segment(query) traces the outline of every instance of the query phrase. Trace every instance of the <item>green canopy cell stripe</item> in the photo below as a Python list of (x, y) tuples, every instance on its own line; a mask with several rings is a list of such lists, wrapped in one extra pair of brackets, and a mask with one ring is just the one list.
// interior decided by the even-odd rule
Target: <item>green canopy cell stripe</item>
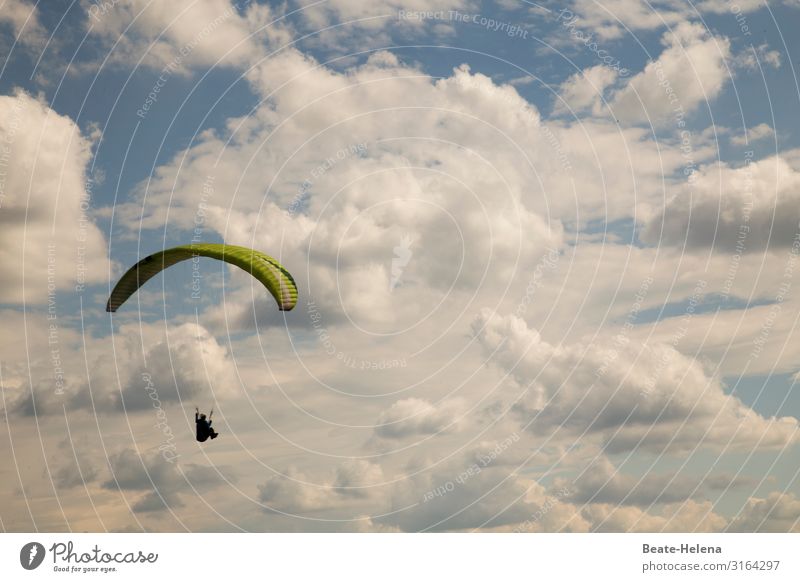
[(223, 261), (235, 265), (249, 273), (262, 283), (275, 299), (280, 310), (290, 311), (296, 304), (298, 293), (294, 278), (280, 263), (270, 256), (250, 248), (223, 244), (200, 243), (176, 247), (155, 253), (141, 260), (124, 274), (114, 288), (107, 302), (106, 311), (114, 312), (147, 281), (165, 269), (179, 262), (191, 259), (197, 255)]

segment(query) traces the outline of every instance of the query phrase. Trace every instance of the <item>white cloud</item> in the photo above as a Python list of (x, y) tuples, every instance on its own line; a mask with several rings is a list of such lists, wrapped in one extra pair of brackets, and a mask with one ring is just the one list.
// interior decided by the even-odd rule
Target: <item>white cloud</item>
[(589, 110), (597, 114), (601, 114), (604, 102), (603, 97), (605, 90), (616, 82), (617, 74), (614, 70), (602, 65), (598, 65), (575, 74), (562, 83), (555, 108), (556, 113), (569, 113), (574, 114), (584, 111)]
[(771, 492), (766, 498), (753, 498), (749, 499), (745, 508), (733, 519), (728, 527), (728, 531), (747, 532), (800, 532), (800, 502), (793, 493)]
[[(338, 74), (295, 51), (274, 56), (248, 75), (256, 90), (268, 99), (250, 118), (230, 119), (224, 131), (204, 133), (192, 147), (158, 169), (148, 185), (147, 200), (118, 206), (115, 214), (129, 228), (163, 228), (168, 206), (170, 227), (192, 230), (209, 168), (214, 167), (214, 194), (209, 198), (204, 227), (235, 243), (257, 246), (279, 257), (320, 305), (328, 325), (350, 318), (363, 327), (382, 332), (419, 319), (445, 294), (467, 300), (478, 288), (489, 303), (513, 278), (537, 263), (540, 248), (561, 246), (563, 222), (651, 215), (661, 208), (664, 173), (673, 173), (683, 162), (679, 149), (657, 148), (643, 128), (619, 128), (612, 124), (588, 120), (575, 125), (543, 122), (537, 110), (508, 85), (496, 85), (487, 77), (460, 66), (448, 77), (435, 81), (386, 52), (374, 56), (363, 66)], [(240, 322), (253, 318), (252, 294), (246, 277), (238, 278), (248, 289), (215, 310), (214, 320)], [(403, 285), (390, 289), (392, 250), (404, 236), (412, 236), (415, 251), (403, 273)], [(259, 314), (270, 304), (257, 303)]]
[(713, 503), (709, 501), (691, 501), (669, 504), (657, 512), (649, 513), (637, 507), (617, 506), (609, 504), (598, 504), (590, 506), (585, 510), (585, 518), (591, 522), (591, 531), (600, 532), (722, 532), (727, 524), (727, 519), (713, 511)]
[(502, 317), (483, 309), (472, 327), (484, 348), (504, 371), (529, 390), (516, 407), (522, 424), (537, 435), (559, 440), (575, 438), (599, 440), (610, 452), (645, 450), (663, 453), (693, 450), (699, 447), (745, 449), (753, 447), (783, 447), (795, 441), (798, 422), (791, 417), (764, 419), (734, 397), (724, 394), (718, 380), (708, 376), (696, 361), (683, 355), (670, 346), (654, 344), (643, 346), (630, 341), (615, 346), (610, 338), (589, 344), (551, 345), (544, 341), (536, 330), (529, 329), (525, 322), (512, 315)]
[[(252, 73), (253, 83), (271, 99), (250, 118), (229, 121), (232, 136), (207, 134), (179, 160), (159, 168), (149, 186), (143, 221), (144, 229), (160, 228), (170, 198), (170, 220), (186, 230), (193, 228), (199, 202), (198, 193), (217, 154), (223, 155), (214, 170), (214, 194), (207, 201), (205, 228), (219, 233), (229, 242), (257, 246), (280, 258), (321, 306), (327, 321), (339, 321), (345, 312), (358, 324), (384, 330), (394, 322), (420, 318), (451, 289), (466, 292), (512, 276), (517, 263), (533, 262), (544, 247), (558, 246), (562, 228), (556, 220), (547, 225), (534, 209), (545, 204), (529, 177), (531, 157), (521, 146), (531, 144), (555, 173), (559, 167), (545, 135), (537, 134), (539, 114), (509, 86), (496, 87), (488, 78), (459, 67), (451, 77), (434, 82), (386, 54), (376, 56), (361, 68), (342, 74), (321, 67), (295, 52), (272, 58)], [(406, 235), (413, 239), (413, 254), (403, 271), (402, 286), (390, 286), (393, 250)], [(141, 205), (134, 203), (116, 208), (125, 225), (138, 229)], [(307, 207), (301, 212), (287, 212), (304, 189), (307, 184)], [(586, 168), (596, 172), (595, 162), (586, 160)], [(394, 139), (407, 133), (425, 137)], [(253, 311), (245, 303), (240, 315)], [(615, 172), (613, 178), (625, 179), (623, 172)], [(402, 301), (414, 294), (416, 301)]]
[(637, 0), (606, 0), (602, 4), (589, 0), (576, 0), (572, 3), (571, 11), (579, 17), (578, 26), (594, 32), (602, 39), (615, 39), (631, 33), (628, 31), (653, 30), (665, 27), (678, 25), (686, 20), (691, 14), (690, 9), (681, 3), (666, 1), (642, 3)]
[(105, 281), (109, 267), (104, 236), (92, 220), (90, 194), (87, 190), (86, 173), (91, 157), (92, 140), (84, 136), (72, 120), (53, 111), (47, 105), (19, 90), (14, 96), (0, 96), (0, 267), (5, 276), (0, 292), (0, 302), (11, 303), (44, 304), (49, 298), (60, 304), (57, 292), (76, 289), (76, 286)]
[[(212, 404), (216, 399), (226, 400), (241, 394), (241, 384), (237, 377), (232, 359), (227, 348), (222, 345), (203, 327), (193, 323), (185, 323), (167, 329), (165, 334), (149, 328), (146, 335), (139, 332), (143, 329), (136, 325), (125, 325), (120, 328), (120, 334), (130, 352), (126, 356), (132, 360), (133, 370), (121, 394), (120, 406), (124, 406), (127, 411), (153, 407), (153, 397), (145, 387), (144, 374), (158, 379), (157, 396), (163, 403), (187, 401), (193, 403), (198, 399)], [(137, 341), (144, 345), (147, 352), (144, 360), (134, 345)], [(158, 336), (166, 338), (158, 342)]]
[(457, 456), (450, 462), (441, 465), (435, 469), (398, 481), (391, 494), (392, 507), (402, 509), (379, 519), (379, 522), (397, 526), (404, 531), (424, 531), (467, 530), (479, 528), (497, 528), (522, 522), (541, 508), (538, 499), (530, 499), (529, 490), (540, 493), (543, 489), (533, 482), (510, 476), (507, 471), (490, 468), (468, 471), (475, 464), (468, 454)]
[(319, 486), (312, 484), (308, 484), (308, 477), (295, 469), (290, 467), (283, 476), (272, 477), (259, 486), (259, 499), (266, 508), (288, 513), (300, 513), (308, 511), (316, 511), (328, 508), (335, 503), (335, 497), (328, 485)]
[(410, 436), (420, 436), (436, 434), (454, 429), (460, 416), (459, 403), (451, 400), (443, 403), (438, 406), (424, 400), (415, 398), (409, 398), (396, 402), (388, 409), (381, 414), (377, 421), (376, 435), (383, 438), (398, 439)]
[(4, 0), (2, 5), (0, 5), (0, 24), (9, 24), (12, 28), (17, 41), (25, 45), (39, 47), (46, 39), (45, 31), (39, 22), (37, 6), (22, 0)]
[(261, 42), (285, 43), (290, 37), (281, 22), (269, 25), (277, 17), (268, 6), (250, 3), (242, 12), (232, 0), (176, 0), (168, 2), (151, 2), (147, 0), (121, 0), (87, 4), (87, 29), (111, 45), (115, 44), (110, 60), (126, 64), (139, 64), (155, 68), (170, 67), (169, 72), (185, 72), (194, 67), (223, 66), (243, 66), (256, 60), (261, 54)]
[(301, 514), (309, 512), (318, 512), (334, 508), (341, 509), (343, 504), (362, 502), (378, 494), (379, 488), (384, 481), (383, 471), (379, 465), (362, 460), (354, 460), (340, 464), (337, 468), (334, 478), (315, 482), (294, 467), (287, 469), (284, 474), (272, 477), (259, 486), (259, 500), (263, 503), (266, 510), (294, 514)]
[(328, 50), (340, 52), (392, 45), (392, 35), (411, 36), (425, 34), (438, 36), (450, 34), (454, 25), (448, 15), (450, 10), (473, 10), (477, 4), (471, 0), (377, 0), (370, 2), (361, 2), (357, 0), (331, 0), (323, 3), (306, 2), (301, 14), (302, 21), (309, 32), (315, 33), (310, 41)]
[(651, 244), (667, 244), (690, 248), (707, 248), (713, 246), (719, 250), (730, 254), (760, 252), (767, 248), (791, 247), (800, 222), (800, 167), (795, 153), (785, 152), (781, 155), (758, 160), (748, 159), (738, 168), (724, 163), (702, 166), (677, 192), (667, 203), (663, 211), (648, 222), (642, 232), (642, 239)]
[(776, 69), (780, 68), (782, 60), (781, 52), (775, 50), (771, 50), (768, 45), (765, 43), (758, 46), (752, 46), (735, 55), (733, 64), (738, 67), (750, 71), (759, 71), (767, 66)]
[[(747, 261), (743, 260), (738, 269), (733, 271), (735, 282), (734, 288), (742, 291), (738, 297), (762, 297), (769, 303), (743, 309), (715, 312), (694, 316), (687, 330), (681, 317), (666, 318), (652, 326), (643, 326), (634, 333), (643, 341), (669, 343), (680, 337), (680, 351), (689, 354), (700, 354), (704, 360), (719, 366), (719, 374), (723, 376), (748, 375), (770, 375), (796, 372), (800, 347), (795, 347), (793, 342), (787, 340), (791, 335), (795, 321), (793, 317), (781, 316), (794, 310), (794, 299), (787, 298), (783, 303), (775, 302), (776, 295), (780, 292), (784, 266), (776, 268), (761, 281), (754, 283), (754, 274), (762, 270), (762, 256), (756, 255)], [(716, 289), (726, 290), (723, 284)], [(727, 264), (736, 266), (728, 259)]]
[(612, 40), (627, 36), (634, 36), (640, 31), (654, 31), (678, 26), (682, 23), (701, 17), (703, 13), (727, 14), (736, 19), (742, 32), (753, 32), (745, 15), (764, 7), (764, 0), (743, 0), (733, 3), (727, 0), (704, 0), (698, 3), (689, 4), (674, 0), (660, 0), (644, 3), (637, 0), (606, 0), (601, 3), (591, 0), (574, 0), (569, 8), (570, 12), (579, 17), (578, 26), (596, 33), (601, 39)]
[(644, 475), (640, 478), (623, 473), (616, 468), (607, 457), (600, 457), (580, 473), (575, 481), (556, 479), (555, 487), (563, 486), (570, 492), (564, 497), (574, 504), (608, 504), (616, 507), (633, 505), (647, 509), (656, 504), (669, 504), (683, 502), (689, 499), (698, 500), (707, 495), (709, 490), (733, 487), (750, 484), (748, 480), (718, 473), (712, 478), (704, 480), (687, 472), (680, 474), (659, 473), (653, 472)]
[(745, 14), (763, 8), (764, 4), (762, 0), (744, 0), (738, 1), (734, 4), (728, 0), (704, 0), (697, 5), (698, 9), (704, 12), (708, 12), (720, 14), (731, 14), (736, 17), (739, 13)]
[(233, 478), (229, 473), (225, 479), (220, 475), (220, 470), (225, 468), (189, 464), (181, 467), (164, 461), (158, 453), (141, 454), (132, 449), (126, 449), (109, 457), (109, 466), (111, 477), (101, 485), (106, 489), (117, 490), (123, 493), (132, 492), (139, 497), (131, 505), (134, 512), (161, 512), (182, 507), (185, 503), (184, 496), (206, 492), (210, 489), (224, 486)]
[[(241, 395), (241, 384), (236, 375), (232, 358), (227, 350), (206, 329), (193, 323), (168, 326), (161, 324), (123, 324), (112, 341), (109, 337), (88, 338), (84, 349), (84, 341), (78, 333), (66, 326), (58, 329), (57, 343), (51, 343), (50, 321), (43, 314), (28, 314), (24, 325), (29, 339), (27, 348), (32, 357), (25, 359), (26, 365), (4, 366), (3, 373), (5, 386), (15, 388), (6, 395), (6, 403), (9, 410), (26, 416), (60, 414), (65, 406), (69, 410), (100, 411), (125, 411), (130, 415), (145, 410), (157, 411), (187, 400), (187, 405), (193, 407), (198, 399), (212, 405), (218, 399), (224, 401)], [(84, 359), (84, 351), (92, 367), (87, 371)], [(63, 378), (63, 388), (56, 383), (57, 374)]]
[(774, 129), (766, 123), (762, 123), (747, 129), (747, 135), (733, 135), (730, 139), (731, 143), (738, 146), (744, 146), (750, 143), (768, 138), (775, 135)]
[(615, 117), (626, 122), (662, 125), (671, 120), (677, 124), (679, 116), (686, 123), (685, 117), (704, 103), (710, 102), (719, 95), (730, 74), (726, 64), (731, 55), (729, 39), (712, 36), (701, 24), (685, 22), (663, 34), (662, 43), (666, 48), (656, 60), (651, 62), (613, 96), (612, 105)]

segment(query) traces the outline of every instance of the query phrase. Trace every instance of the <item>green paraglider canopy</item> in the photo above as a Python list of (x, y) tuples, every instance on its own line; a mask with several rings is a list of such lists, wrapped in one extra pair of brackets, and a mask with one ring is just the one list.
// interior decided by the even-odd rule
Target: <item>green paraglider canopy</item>
[(200, 243), (175, 247), (158, 252), (144, 258), (126, 272), (115, 286), (107, 302), (106, 311), (114, 312), (147, 281), (165, 269), (177, 263), (199, 256), (211, 258), (235, 265), (251, 274), (266, 287), (275, 299), (280, 310), (289, 311), (296, 305), (298, 293), (294, 278), (278, 261), (268, 255), (250, 248), (223, 244)]

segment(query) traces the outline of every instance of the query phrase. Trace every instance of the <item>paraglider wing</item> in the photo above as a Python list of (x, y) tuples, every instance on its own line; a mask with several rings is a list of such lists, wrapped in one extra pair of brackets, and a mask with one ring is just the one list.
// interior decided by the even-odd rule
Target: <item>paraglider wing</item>
[(141, 260), (124, 274), (114, 288), (107, 302), (106, 311), (114, 312), (147, 281), (165, 269), (177, 263), (198, 256), (211, 258), (235, 265), (251, 274), (266, 287), (275, 299), (280, 310), (289, 311), (296, 305), (298, 291), (293, 277), (279, 262), (270, 256), (250, 248), (222, 244), (198, 243), (169, 249), (155, 253)]

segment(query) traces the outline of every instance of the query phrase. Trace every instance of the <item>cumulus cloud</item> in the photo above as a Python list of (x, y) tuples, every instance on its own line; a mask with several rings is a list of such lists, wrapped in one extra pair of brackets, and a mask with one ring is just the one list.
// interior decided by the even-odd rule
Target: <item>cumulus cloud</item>
[(87, 187), (87, 166), (91, 159), (92, 140), (84, 135), (72, 120), (53, 111), (44, 102), (18, 90), (13, 96), (0, 96), (0, 267), (4, 275), (4, 282), (0, 291), (0, 303), (45, 304), (48, 300), (58, 302), (57, 291), (81, 289), (83, 285), (104, 281), (109, 268), (104, 237), (91, 217), (91, 187)]
[(460, 415), (458, 402), (450, 400), (436, 406), (425, 400), (414, 398), (409, 398), (396, 402), (389, 408), (381, 414), (376, 423), (375, 434), (380, 437), (390, 439), (399, 439), (411, 436), (421, 436), (441, 433), (441, 432), (454, 429)]
[[(646, 508), (655, 504), (668, 504), (682, 502), (689, 499), (702, 500), (710, 490), (733, 487), (751, 484), (749, 480), (722, 474), (718, 474), (709, 479), (703, 480), (698, 476), (685, 474), (649, 473), (639, 478), (620, 472), (607, 457), (601, 457), (580, 473), (579, 477), (573, 481), (563, 481), (569, 492), (565, 499), (577, 504), (608, 504), (614, 506), (632, 505)], [(562, 481), (557, 479), (556, 486)]]
[[(600, 4), (591, 0), (574, 0), (569, 7), (569, 12), (578, 17), (578, 25), (597, 34), (600, 39), (613, 40), (642, 31), (656, 31), (662, 29), (674, 28), (682, 23), (695, 19), (704, 13), (731, 14), (739, 20), (744, 14), (763, 8), (763, 0), (743, 0), (733, 4), (726, 0), (704, 0), (698, 3), (686, 4), (669, 0), (661, 0), (644, 3), (633, 0), (608, 0)], [(749, 25), (745, 18), (743, 25)], [(749, 27), (742, 30), (753, 31)]]
[(527, 389), (527, 394), (516, 407), (522, 423), (535, 434), (555, 439), (598, 439), (610, 451), (647, 450), (660, 453), (693, 450), (698, 447), (746, 449), (754, 446), (783, 447), (796, 440), (797, 420), (790, 417), (765, 419), (747, 407), (735, 397), (724, 394), (718, 379), (708, 376), (699, 363), (667, 345), (642, 346), (626, 341), (619, 345), (596, 341), (588, 345), (580, 344), (553, 346), (543, 340), (537, 331), (529, 328), (524, 321), (512, 315), (500, 316), (484, 309), (473, 324), (474, 332), (487, 352), (506, 373)]
[(730, 13), (734, 15), (745, 14), (762, 8), (764, 5), (761, 0), (745, 0), (737, 1), (734, 6), (726, 0), (704, 0), (697, 4), (698, 9), (704, 12), (708, 12), (722, 14), (726, 14)]
[(777, 69), (781, 66), (782, 58), (781, 53), (771, 48), (765, 43), (760, 45), (751, 47), (737, 54), (734, 59), (734, 65), (740, 68), (750, 71), (758, 71), (768, 67)]
[[(184, 506), (186, 495), (195, 494), (226, 485), (228, 481), (236, 481), (227, 467), (211, 467), (193, 464), (183, 466), (166, 462), (158, 453), (140, 454), (132, 449), (126, 449), (109, 457), (109, 469), (112, 476), (102, 484), (103, 488), (123, 492), (133, 492), (138, 496), (131, 507), (134, 512), (150, 512), (173, 509)], [(220, 472), (222, 469), (228, 474), (223, 477)]]
[(82, 486), (86, 486), (96, 480), (100, 474), (100, 470), (96, 463), (86, 452), (86, 439), (76, 437), (75, 441), (65, 438), (59, 445), (63, 459), (53, 470), (53, 479), (57, 487), (64, 489)]
[[(215, 398), (226, 399), (241, 393), (240, 387), (229, 352), (203, 327), (190, 322), (169, 329), (164, 341), (151, 343), (148, 336), (136, 338), (147, 343), (147, 356), (137, 365), (120, 397), (119, 405), (131, 410), (153, 407), (154, 397), (163, 402), (195, 401), (199, 395), (205, 395), (204, 399)], [(119, 330), (128, 343), (134, 336), (133, 330), (126, 328)], [(149, 390), (145, 386), (145, 377), (155, 378), (159, 385)]]
[(209, 66), (242, 66), (258, 58), (262, 49), (259, 42), (286, 42), (290, 37), (280, 22), (271, 24), (277, 18), (270, 7), (253, 2), (243, 9), (239, 8), (239, 3), (228, 0), (183, 0), (155, 3), (144, 0), (123, 0), (112, 2), (88, 3), (86, 23), (88, 31), (114, 46), (110, 58), (112, 62), (143, 65), (155, 68), (169, 67), (169, 73), (184, 73), (194, 67)]
[(690, 501), (668, 504), (659, 511), (650, 513), (636, 507), (607, 504), (591, 505), (584, 510), (585, 517), (590, 523), (590, 532), (718, 532), (723, 531), (727, 524), (726, 518), (714, 512), (712, 501)]
[(84, 342), (74, 331), (61, 330), (56, 347), (63, 385), (56, 384), (52, 346), (48, 347), (47, 331), (50, 323), (44, 316), (32, 316), (26, 323), (30, 330), (29, 338), (36, 338), (36, 329), (42, 329), (41, 343), (28, 346), (35, 355), (24, 368), (4, 369), (4, 381), (15, 389), (9, 392), (6, 402), (8, 411), (26, 416), (60, 414), (65, 406), (68, 410), (117, 411), (138, 412), (144, 410), (158, 410), (170, 404), (189, 400), (191, 405), (200, 394), (206, 399), (229, 399), (242, 393), (230, 353), (203, 327), (190, 323), (165, 328), (157, 324), (123, 324), (114, 339), (100, 338), (86, 342), (86, 353), (92, 367), (87, 371), (84, 359)]
[(748, 532), (800, 532), (800, 501), (791, 493), (775, 492), (771, 493), (765, 498), (753, 498), (749, 499), (746, 506), (729, 524), (727, 531)]
[(443, 464), (435, 469), (399, 481), (390, 494), (392, 507), (399, 510), (377, 520), (398, 527), (404, 531), (427, 531), (468, 530), (480, 528), (502, 528), (524, 521), (541, 509), (541, 499), (529, 499), (529, 490), (542, 491), (541, 487), (532, 482), (509, 476), (507, 472), (489, 467), (469, 470), (474, 464), (469, 455), (458, 455), (454, 461)]
[(562, 83), (559, 92), (555, 107), (555, 113), (565, 113), (569, 112), (573, 114), (588, 110), (596, 114), (600, 113), (602, 109), (604, 91), (617, 81), (617, 72), (602, 65), (598, 65), (575, 74)]
[(627, 33), (626, 29), (635, 31), (642, 30), (655, 30), (666, 27), (678, 25), (686, 20), (691, 14), (690, 9), (669, 1), (655, 2), (644, 4), (635, 0), (611, 0), (599, 4), (590, 0), (575, 0), (571, 6), (571, 12), (578, 16), (578, 25), (585, 29), (594, 31), (601, 39), (616, 39)]
[(23, 0), (5, 0), (0, 11), (0, 24), (5, 24), (10, 25), (16, 38), (17, 42), (30, 46), (40, 46), (46, 39), (45, 31), (39, 22), (38, 13), (36, 6)]
[[(438, 305), (443, 293), (459, 302), (478, 292), (490, 297), (504, 291), (520, 270), (535, 265), (544, 247), (561, 248), (565, 224), (652, 214), (662, 207), (664, 173), (674, 173), (683, 162), (679, 148), (659, 148), (644, 128), (623, 128), (598, 120), (582, 120), (580, 124), (549, 122), (510, 85), (502, 85), (464, 65), (436, 81), (386, 51), (375, 55), (362, 65), (336, 72), (297, 51), (287, 50), (262, 63), (246, 75), (256, 92), (268, 99), (248, 117), (230, 119), (223, 130), (203, 133), (192, 146), (158, 168), (150, 181), (135, 190), (135, 200), (117, 207), (114, 214), (130, 232), (164, 228), (169, 207), (169, 228), (193, 230), (200, 202), (205, 204), (203, 228), (233, 243), (261, 247), (281, 259), (317, 303), (327, 325), (351, 320), (369, 331), (385, 332), (424, 316), (423, 310)], [(269, 315), (269, 301), (255, 300), (247, 278), (233, 273), (226, 303), (212, 308), (214, 320), (252, 326), (253, 314), (260, 323), (282, 324), (282, 319)], [(392, 251), (406, 236), (413, 240), (412, 256), (403, 270), (402, 285), (392, 286)], [(213, 195), (202, 201), (199, 194), (213, 173)]]
[(295, 467), (289, 467), (283, 474), (271, 477), (259, 486), (259, 499), (264, 505), (265, 510), (294, 514), (303, 514), (311, 512), (320, 512), (334, 508), (341, 509), (352, 503), (359, 503), (378, 495), (379, 487), (385, 480), (381, 466), (364, 460), (351, 460), (337, 466), (334, 476), (316, 482)]
[(771, 137), (775, 135), (775, 131), (772, 127), (765, 123), (762, 123), (746, 129), (746, 136), (742, 135), (733, 135), (730, 139), (731, 143), (738, 146), (744, 146), (750, 143)]
[(399, 37), (407, 38), (425, 35), (443, 36), (451, 34), (455, 23), (449, 19), (449, 10), (475, 10), (478, 4), (472, 0), (378, 0), (366, 3), (355, 0), (333, 0), (323, 3), (308, 3), (300, 13), (301, 27), (314, 35), (306, 42), (318, 48), (337, 53), (346, 53), (372, 47), (377, 48), (394, 44), (391, 39)]
[(704, 103), (711, 101), (720, 94), (730, 74), (726, 64), (731, 55), (729, 39), (712, 36), (702, 24), (683, 22), (664, 34), (662, 40), (665, 50), (641, 72), (631, 78), (625, 86), (614, 94), (611, 104), (615, 117), (626, 122), (662, 125), (672, 119), (686, 123), (685, 117)]
[[(714, 511), (712, 502), (693, 495), (689, 483), (678, 483), (683, 495), (672, 495), (672, 501), (668, 503), (669, 494), (658, 493), (657, 477), (636, 489), (634, 483), (621, 484), (618, 480), (602, 488), (608, 477), (596, 480), (597, 475), (574, 482), (568, 478), (559, 479), (549, 488), (534, 480), (526, 479), (504, 467), (495, 469), (492, 465), (468, 472), (473, 463), (471, 454), (467, 452), (427, 473), (398, 481), (392, 493), (392, 508), (398, 510), (378, 519), (380, 523), (391, 524), (405, 531), (470, 531), (474, 529), (503, 532), (600, 532), (723, 531), (730, 520)], [(639, 497), (638, 501), (651, 507), (644, 508), (631, 503), (618, 503), (625, 496), (627, 484), (633, 486), (632, 494)], [(719, 483), (711, 479), (706, 485), (707, 491), (719, 487)], [(604, 474), (608, 472), (602, 461), (595, 466)], [(650, 505), (654, 501), (660, 504), (654, 508)], [(728, 476), (728, 481), (738, 481)]]
[(794, 242), (800, 220), (800, 205), (797, 200), (800, 190), (800, 168), (796, 154), (788, 153), (759, 160), (748, 159), (738, 168), (725, 163), (702, 166), (667, 203), (662, 213), (646, 224), (641, 239), (652, 244), (678, 245), (689, 249), (714, 247), (722, 252), (733, 253), (761, 252), (768, 248), (790, 247)]
[[(507, 137), (509, 133), (536, 146), (557, 167), (545, 136), (536, 134), (539, 114), (509, 86), (496, 87), (488, 78), (459, 67), (451, 77), (434, 82), (386, 54), (344, 74), (321, 67), (302, 55), (290, 51), (260, 65), (249, 74), (256, 88), (272, 98), (252, 117), (231, 122), (232, 135), (206, 135), (187, 153), (187, 159), (160, 167), (149, 185), (146, 205), (132, 203), (116, 208), (125, 225), (137, 228), (139, 217), (145, 229), (160, 228), (165, 218), (165, 201), (172, 197), (170, 217), (178, 227), (192, 229), (199, 201), (195, 187), (207, 178), (210, 159), (223, 155), (214, 172), (214, 193), (207, 202), (204, 228), (218, 232), (228, 241), (266, 249), (302, 278), (301, 285), (320, 303), (327, 322), (347, 314), (356, 322), (383, 330), (397, 320), (418, 318), (448, 290), (471, 292), (478, 286), (513, 276), (517, 262), (533, 262), (544, 246), (558, 247), (562, 229), (558, 222), (547, 224), (531, 206), (544, 204), (532, 191), (526, 169), (499, 152), (505, 151), (525, 162), (525, 153)], [(402, 285), (392, 286), (392, 250), (406, 237), (413, 241), (412, 256), (403, 270)], [(439, 127), (438, 135), (409, 139), (393, 138), (405, 134), (427, 135), (430, 127)], [(242, 315), (254, 312), (248, 303), (230, 305)]]
[(301, 513), (307, 511), (315, 511), (328, 508), (334, 503), (335, 498), (329, 487), (320, 487), (313, 485), (307, 485), (308, 478), (302, 473), (293, 468), (289, 468), (283, 476), (271, 477), (259, 487), (259, 499), (265, 506), (267, 510), (274, 509), (282, 512), (295, 513)]
[[(277, 225), (267, 243), (285, 239), (287, 246), (301, 246), (316, 226), (314, 245), (323, 245), (322, 235), (339, 238), (352, 216), (340, 212), (344, 205), (360, 211), (368, 193), (377, 213), (393, 212), (400, 219), (438, 219), (433, 203), (454, 214), (459, 226), (464, 226), (463, 213), (470, 211), (472, 197), (479, 192), (486, 212), (495, 237), (512, 235), (502, 230), (512, 213), (532, 237), (542, 230), (527, 211), (572, 219), (576, 214), (589, 219), (607, 211), (614, 218), (631, 212), (630, 200), (618, 194), (632, 190), (631, 169), (635, 169), (638, 202), (657, 196), (663, 174), (649, 176), (649, 170), (663, 163), (667, 173), (680, 162), (680, 152), (659, 151), (638, 128), (625, 130), (589, 121), (575, 127), (558, 124), (542, 125), (539, 112), (509, 85), (496, 85), (491, 79), (462, 65), (449, 77), (433, 82), (389, 53), (375, 54), (364, 66), (337, 73), (296, 52), (286, 50), (247, 73), (255, 90), (271, 100), (252, 117), (231, 120), (223, 134), (205, 133), (193, 147), (159, 169), (149, 184), (147, 207), (134, 203), (117, 208), (123, 221), (137, 227), (142, 214), (145, 229), (163, 225), (165, 202), (172, 195), (171, 221), (190, 229), (197, 211), (198, 195), (210, 167), (214, 167), (214, 193), (206, 227), (223, 231), (226, 237), (242, 231), (254, 211), (261, 212), (259, 222)], [(427, 136), (423, 139), (386, 139), (409, 132)], [(424, 223), (416, 227), (402, 223), (403, 230), (413, 235)], [(549, 223), (552, 237), (558, 237), (558, 223)], [(407, 203), (412, 198), (425, 198), (425, 206)], [(389, 202), (402, 196), (404, 209)], [(462, 184), (471, 184), (471, 190), (461, 195)], [(463, 232), (464, 239), (473, 240), (475, 233)], [(502, 222), (492, 222), (495, 214), (506, 217)], [(576, 201), (572, 187), (583, 193)], [(230, 209), (234, 195), (236, 212)], [(508, 207), (518, 199), (518, 208)]]

